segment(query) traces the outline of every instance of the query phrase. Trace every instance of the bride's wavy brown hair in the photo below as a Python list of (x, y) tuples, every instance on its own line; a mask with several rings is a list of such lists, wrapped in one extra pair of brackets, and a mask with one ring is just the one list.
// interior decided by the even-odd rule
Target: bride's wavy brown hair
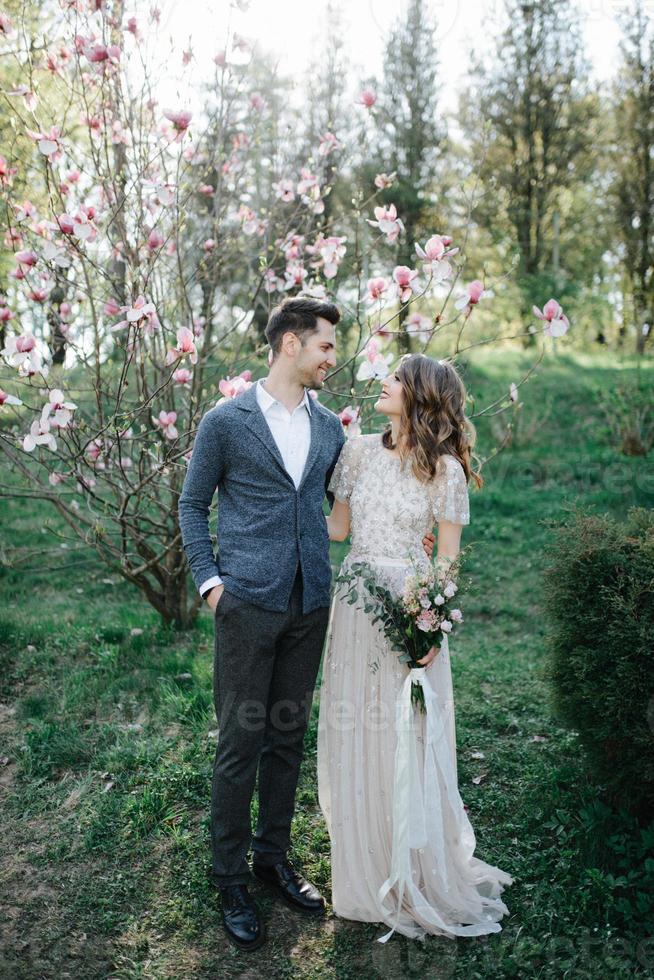
[(459, 460), (464, 469), (467, 481), (473, 479), (479, 489), (484, 485), (483, 477), (471, 467), (472, 451), (476, 441), (476, 430), (472, 422), (465, 415), (466, 390), (460, 375), (449, 361), (438, 361), (422, 354), (406, 354), (401, 360), (395, 373), (401, 382), (403, 390), (403, 408), (401, 416), (399, 446), (393, 444), (391, 425), (383, 432), (383, 446), (390, 450), (398, 449), (403, 462), (410, 458), (414, 475), (422, 482), (429, 482), (434, 478), (439, 467), (439, 457), (449, 453)]

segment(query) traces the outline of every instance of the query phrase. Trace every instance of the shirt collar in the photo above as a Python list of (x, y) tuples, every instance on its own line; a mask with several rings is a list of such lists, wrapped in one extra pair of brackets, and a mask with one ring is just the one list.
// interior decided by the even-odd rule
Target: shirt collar
[[(266, 379), (258, 379), (256, 388), (257, 399), (264, 414), (274, 405), (279, 402), (265, 389), (262, 382)], [(304, 405), (310, 417), (311, 415), (311, 399), (306, 388), (304, 390), (304, 397), (297, 407)]]

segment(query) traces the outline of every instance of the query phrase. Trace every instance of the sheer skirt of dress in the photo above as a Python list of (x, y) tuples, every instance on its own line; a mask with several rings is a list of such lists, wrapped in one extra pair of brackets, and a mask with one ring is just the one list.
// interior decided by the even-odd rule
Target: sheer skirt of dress
[[(425, 935), (474, 936), (502, 931), (498, 921), (510, 911), (500, 897), (504, 887), (513, 883), (511, 875), (475, 857), (475, 836), (458, 790), (454, 707), (449, 653), (445, 645), (427, 670), (437, 697), (438, 721), (445, 727), (437, 766), (440, 801), (440, 820), (427, 828), (426, 846), (410, 850), (412, 888), (404, 890), (399, 915), (389, 913), (388, 906), (397, 910), (399, 893), (392, 888), (382, 906), (378, 893), (390, 874), (393, 842), (393, 798), (397, 737), (395, 723), (396, 699), (409, 673), (380, 630), (362, 609), (343, 600), (344, 586), (338, 584), (332, 606), (321, 688), (318, 742), (318, 777), (319, 799), (331, 839), (333, 911), (342, 918), (368, 922), (384, 922), (410, 938), (424, 939)], [(410, 567), (405, 560), (378, 559), (376, 568), (400, 587)], [(416, 710), (413, 723), (418, 726), (418, 769), (423, 772), (424, 751), (433, 751), (425, 742), (424, 717)], [(344, 570), (354, 558), (351, 553), (343, 564)]]

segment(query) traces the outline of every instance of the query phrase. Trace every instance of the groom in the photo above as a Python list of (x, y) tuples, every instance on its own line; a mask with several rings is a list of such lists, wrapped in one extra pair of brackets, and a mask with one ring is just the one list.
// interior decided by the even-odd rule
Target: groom
[[(335, 327), (341, 316), (335, 305), (308, 298), (290, 298), (273, 309), (265, 333), (274, 358), (268, 376), (241, 395), (208, 411), (200, 423), (178, 508), (184, 546), (197, 587), (215, 614), (214, 698), (219, 730), (212, 784), (211, 831), (213, 860), (212, 879), (221, 892), (223, 924), (230, 939), (242, 949), (255, 949), (265, 941), (264, 926), (246, 888), (251, 876), (246, 857), (251, 844), (253, 853), (252, 873), (296, 910), (313, 916), (324, 913), (324, 897), (289, 863), (290, 830), (306, 730), (329, 617), (331, 574), (328, 533), (322, 507), (326, 490), (345, 439), (339, 417), (309, 397), (309, 390), (321, 390), (328, 371), (335, 367)], [(218, 490), (218, 554), (214, 556), (208, 525), (209, 506)], [(254, 838), (251, 833), (250, 808), (258, 769), (259, 814)], [(423, 542), (429, 556), (435, 539), (429, 534)]]
[[(252, 873), (295, 909), (314, 916), (324, 913), (324, 897), (287, 860), (296, 789), (315, 683), (328, 624), (331, 577), (328, 535), (323, 510), (326, 488), (345, 439), (339, 417), (309, 397), (309, 389), (320, 390), (327, 374), (335, 365), (335, 327), (341, 316), (336, 306), (309, 298), (290, 298), (273, 310), (265, 332), (274, 357), (268, 376), (241, 395), (208, 411), (200, 423), (178, 507), (183, 543), (196, 585), (215, 613), (214, 697), (219, 730), (212, 785), (211, 832), (213, 858), (212, 879), (221, 892), (224, 928), (238, 947), (252, 950), (265, 942), (264, 926), (246, 888), (251, 878), (246, 856), (252, 843)], [(218, 490), (218, 554), (214, 556), (208, 528), (209, 505)], [(252, 839), (250, 809), (258, 769), (259, 814), (256, 831)]]

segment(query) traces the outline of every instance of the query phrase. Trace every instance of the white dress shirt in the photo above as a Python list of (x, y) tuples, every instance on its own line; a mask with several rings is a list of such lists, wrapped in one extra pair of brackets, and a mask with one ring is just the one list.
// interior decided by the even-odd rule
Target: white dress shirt
[[(264, 379), (260, 379), (256, 384), (256, 395), (259, 406), (266, 420), (283, 461), (286, 470), (293, 480), (297, 490), (302, 478), (311, 442), (310, 416), (311, 412), (311, 400), (306, 388), (303, 398), (297, 407), (291, 412), (268, 392), (263, 385)], [(199, 590), (203, 597), (209, 590), (222, 583), (221, 577), (217, 575), (203, 582)]]

